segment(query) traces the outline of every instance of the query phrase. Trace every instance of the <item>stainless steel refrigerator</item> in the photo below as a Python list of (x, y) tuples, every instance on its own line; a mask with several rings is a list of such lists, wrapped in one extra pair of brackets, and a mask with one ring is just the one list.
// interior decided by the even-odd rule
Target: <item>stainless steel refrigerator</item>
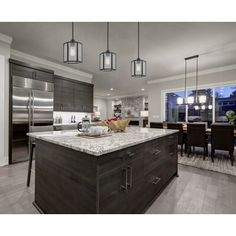
[(29, 131), (31, 126), (40, 126), (53, 125), (53, 95), (54, 87), (53, 83), (46, 82), (17, 76), (13, 76), (13, 82), (12, 105), (12, 143), (11, 162), (13, 163), (23, 161), (28, 159), (29, 151), (29, 139), (27, 135), (26, 135)]

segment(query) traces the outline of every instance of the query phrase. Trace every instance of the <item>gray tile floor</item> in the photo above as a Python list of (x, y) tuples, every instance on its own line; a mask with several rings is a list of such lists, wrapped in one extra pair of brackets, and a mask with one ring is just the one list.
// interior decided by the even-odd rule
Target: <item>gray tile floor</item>
[[(179, 177), (174, 179), (172, 181), (148, 210), (147, 213), (170, 213), (236, 213), (236, 177), (191, 167), (187, 166), (179, 165)], [(25, 214), (29, 213), (33, 214), (38, 213), (32, 204), (34, 187), (34, 174), (32, 174), (32, 183), (30, 188), (26, 188), (26, 184), (27, 162), (4, 167), (0, 167), (0, 213), (21, 213)]]

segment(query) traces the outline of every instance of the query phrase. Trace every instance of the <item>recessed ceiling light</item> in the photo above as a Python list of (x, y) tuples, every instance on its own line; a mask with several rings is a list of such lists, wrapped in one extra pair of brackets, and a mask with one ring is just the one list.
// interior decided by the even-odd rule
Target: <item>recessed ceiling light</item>
[(107, 96), (110, 96), (110, 94), (107, 94)]
[(111, 88), (109, 89), (112, 91), (115, 89)]
[(146, 89), (142, 88), (141, 87), (141, 91), (144, 91)]

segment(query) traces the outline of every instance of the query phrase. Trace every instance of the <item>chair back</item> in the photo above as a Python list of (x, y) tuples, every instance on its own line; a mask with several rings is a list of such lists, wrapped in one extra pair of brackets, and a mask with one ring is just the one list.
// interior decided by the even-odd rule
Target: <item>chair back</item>
[(167, 128), (170, 129), (179, 130), (178, 137), (178, 144), (183, 144), (184, 142), (183, 128), (183, 124), (181, 123), (167, 123)]
[(139, 121), (137, 120), (130, 120), (129, 123), (129, 125), (134, 126), (139, 126)]
[(205, 147), (206, 141), (206, 128), (205, 124), (201, 124), (189, 123), (187, 125), (187, 144), (191, 146), (204, 147)]
[(214, 123), (216, 124), (212, 124), (211, 129), (211, 141), (212, 149), (224, 150), (229, 151), (233, 151), (234, 149), (234, 126), (229, 124), (220, 124)]
[(163, 128), (163, 123), (161, 122), (150, 122), (150, 128)]

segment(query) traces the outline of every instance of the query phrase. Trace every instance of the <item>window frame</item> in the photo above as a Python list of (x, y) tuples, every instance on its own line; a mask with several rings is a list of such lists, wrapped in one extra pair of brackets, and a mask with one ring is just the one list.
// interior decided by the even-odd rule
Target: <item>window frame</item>
[[(215, 123), (215, 91), (217, 87), (236, 86), (236, 81), (229, 81), (227, 82), (222, 82), (209, 84), (201, 85), (198, 86), (198, 89), (212, 89), (213, 94), (212, 95), (212, 123)], [(165, 100), (167, 92), (168, 93), (172, 93), (184, 91), (184, 89), (183, 87), (181, 88), (161, 90), (161, 120), (164, 121), (166, 120), (166, 105)], [(186, 96), (188, 96), (188, 92), (195, 89), (195, 86), (187, 86), (187, 89)], [(185, 117), (185, 122), (188, 122), (188, 106), (186, 106)]]

